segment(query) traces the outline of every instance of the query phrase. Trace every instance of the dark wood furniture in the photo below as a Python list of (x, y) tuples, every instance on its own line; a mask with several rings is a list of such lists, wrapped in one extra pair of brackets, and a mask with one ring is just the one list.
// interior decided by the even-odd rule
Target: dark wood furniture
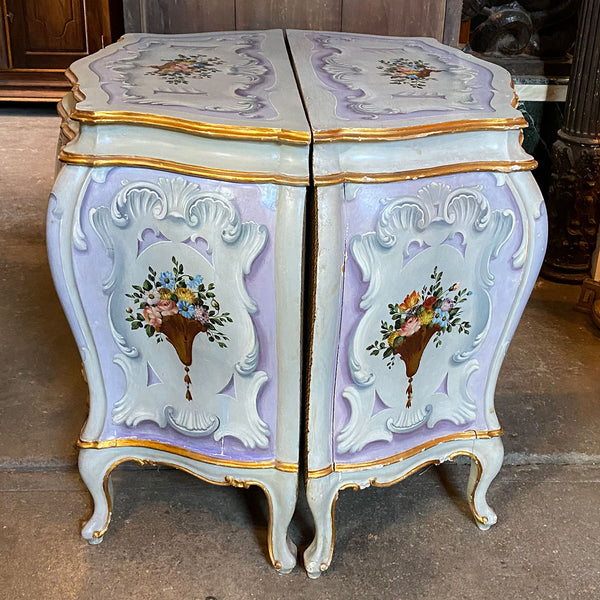
[(64, 77), (64, 70), (75, 60), (98, 50), (117, 39), (122, 33), (122, 0), (0, 0), (1, 21), (0, 28), (0, 100), (43, 100), (54, 101), (60, 99), (71, 86)]

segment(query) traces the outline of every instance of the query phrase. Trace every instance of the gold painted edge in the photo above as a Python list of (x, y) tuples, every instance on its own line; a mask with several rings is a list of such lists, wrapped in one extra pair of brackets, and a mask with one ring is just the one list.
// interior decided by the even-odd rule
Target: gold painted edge
[(309, 177), (293, 176), (282, 174), (258, 173), (250, 173), (205, 167), (149, 157), (128, 156), (122, 155), (100, 156), (78, 154), (67, 152), (63, 149), (58, 156), (59, 160), (65, 163), (94, 167), (113, 166), (127, 166), (144, 167), (219, 180), (241, 183), (274, 183), (293, 186), (305, 187), (309, 185)]
[(528, 126), (527, 120), (521, 117), (502, 119), (487, 119), (459, 120), (408, 127), (388, 128), (375, 129), (371, 128), (364, 128), (317, 130), (313, 131), (313, 138), (316, 143), (336, 141), (389, 141), (411, 139), (451, 133), (458, 133), (485, 130), (502, 130), (521, 129)]
[(314, 175), (314, 184), (324, 186), (335, 185), (342, 183), (386, 183), (461, 173), (485, 171), (512, 172), (534, 170), (537, 166), (538, 162), (533, 159), (525, 161), (517, 161), (475, 162), (461, 163), (390, 173), (376, 173), (370, 174), (351, 172), (347, 172), (325, 175)]
[[(94, 124), (133, 124), (163, 128), (210, 137), (229, 139), (237, 139), (267, 141), (272, 140), (288, 144), (299, 145), (309, 145), (311, 141), (311, 133), (273, 128), (238, 126), (219, 124), (214, 124), (148, 113), (138, 113), (126, 111), (86, 111), (74, 109), (71, 114), (71, 119)], [(80, 88), (78, 93), (82, 94)]]
[[(209, 123), (149, 113), (138, 113), (130, 111), (96, 111), (80, 110), (75, 107), (70, 116), (74, 120), (95, 124), (135, 124), (163, 128), (210, 137), (234, 139), (258, 140), (262, 141), (273, 140), (288, 144), (299, 145), (309, 145), (312, 141), (312, 135), (310, 131), (299, 131), (265, 127), (255, 127)], [(80, 88), (77, 77), (70, 68), (64, 74), (73, 87), (72, 91), (78, 102), (86, 99), (86, 95)]]
[[(424, 451), (443, 443), (461, 440), (489, 439), (503, 435), (504, 431), (502, 428), (495, 430), (484, 431), (476, 430), (471, 430), (454, 434), (451, 434), (430, 440), (410, 449), (392, 456), (362, 463), (342, 464), (337, 464), (318, 470), (308, 472), (309, 478), (317, 478), (325, 476), (332, 472), (347, 472), (363, 470), (375, 467), (382, 467), (391, 465), (416, 455)], [(418, 466), (417, 470), (422, 467)]]
[[(267, 535), (267, 543), (269, 558), (274, 568), (278, 570), (282, 567), (281, 562), (274, 557), (272, 534), (273, 520), (273, 505), (270, 493), (265, 485), (260, 482), (252, 480), (238, 480), (229, 476), (225, 476), (223, 481), (216, 481), (205, 477), (185, 467), (172, 463), (164, 461), (157, 461), (132, 457), (126, 457), (118, 460), (109, 467), (106, 472), (103, 479), (103, 488), (108, 508), (108, 513), (106, 521), (102, 529), (93, 532), (92, 537), (96, 539), (102, 538), (108, 529), (112, 516), (112, 498), (109, 489), (109, 478), (115, 468), (126, 462), (132, 461), (137, 462), (140, 466), (149, 465), (163, 465), (178, 469), (208, 483), (221, 486), (230, 486), (248, 489), (251, 485), (255, 485), (262, 489), (266, 496), (269, 508), (268, 526)], [(87, 443), (79, 440), (78, 444)]]
[(292, 463), (285, 463), (277, 460), (250, 462), (246, 462), (228, 459), (222, 459), (199, 453), (166, 443), (147, 440), (143, 440), (131, 438), (116, 439), (97, 441), (90, 441), (78, 440), (77, 447), (84, 449), (100, 449), (130, 447), (147, 448), (168, 452), (180, 456), (213, 465), (233, 468), (248, 469), (266, 469), (273, 468), (280, 471), (296, 473), (298, 470), (298, 464)]
[(333, 465), (330, 465), (326, 467), (321, 469), (316, 470), (312, 470), (308, 472), (308, 477), (311, 478), (318, 478), (323, 477), (329, 474), (334, 472), (334, 468)]
[(481, 479), (483, 472), (483, 467), (481, 461), (474, 453), (463, 450), (460, 450), (449, 455), (449, 459), (453, 460), (458, 456), (468, 456), (477, 466), (477, 475), (473, 486), (469, 494), (469, 503), (472, 513), (477, 521), (486, 526), (488, 522), (488, 517), (480, 515), (476, 508), (475, 501), (475, 494)]
[[(460, 450), (449, 455), (448, 459), (452, 461), (459, 456), (466, 456), (476, 463), (477, 467), (477, 475), (472, 489), (469, 494), (469, 503), (472, 513), (477, 521), (485, 525), (488, 523), (488, 518), (479, 514), (476, 508), (474, 499), (475, 493), (480, 482), (483, 471), (482, 465), (478, 457), (471, 452), (464, 450)], [(442, 464), (440, 459), (433, 459), (420, 464), (401, 476), (391, 481), (381, 483), (377, 481), (377, 477), (370, 478), (369, 483), (375, 487), (389, 487), (407, 478), (422, 469), (429, 466)]]

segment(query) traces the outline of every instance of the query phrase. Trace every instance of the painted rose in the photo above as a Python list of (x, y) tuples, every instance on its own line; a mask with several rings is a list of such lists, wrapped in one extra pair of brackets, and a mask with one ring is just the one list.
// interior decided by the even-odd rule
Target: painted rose
[(398, 309), (403, 312), (407, 311), (418, 304), (420, 300), (420, 294), (414, 290), (411, 294), (407, 295), (402, 303), (398, 305)]
[(434, 296), (429, 296), (423, 303), (422, 305), (424, 310), (430, 310), (438, 299)]
[(174, 315), (178, 314), (179, 310), (177, 304), (173, 301), (169, 299), (162, 299), (157, 303), (156, 308), (159, 310), (163, 317), (168, 316)]
[(153, 327), (158, 330), (162, 323), (162, 319), (161, 312), (154, 306), (149, 305), (143, 309), (143, 315), (146, 322)]
[(421, 320), (417, 317), (413, 317), (405, 321), (399, 331), (401, 336), (408, 337), (416, 333), (421, 327)]

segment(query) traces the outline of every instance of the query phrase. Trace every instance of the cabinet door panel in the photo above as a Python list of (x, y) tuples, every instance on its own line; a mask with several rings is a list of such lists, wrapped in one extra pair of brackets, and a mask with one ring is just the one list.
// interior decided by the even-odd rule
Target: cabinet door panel
[(85, 55), (88, 51), (86, 38), (83, 0), (27, 0), (21, 1), (7, 0), (7, 12), (10, 16), (8, 20), (9, 27), (8, 34), (13, 68), (65, 68), (76, 59)]
[(499, 343), (509, 315), (511, 301), (521, 284), (523, 269), (521, 254), (526, 245), (526, 218), (508, 183), (489, 172), (348, 188), (344, 207), (347, 237), (342, 314), (335, 391), (334, 422), (334, 452), (336, 467), (387, 460), (424, 448), (440, 439), (458, 439), (475, 431), (491, 431), (499, 428), (493, 409), (493, 384), (489, 386), (487, 376), (501, 360), (503, 343)]
[(84, 52), (86, 48), (85, 32), (83, 25), (83, 8), (81, 0), (66, 0), (42, 1), (24, 0), (23, 5), (27, 37), (27, 50), (34, 52), (55, 52), (59, 51), (72, 52)]

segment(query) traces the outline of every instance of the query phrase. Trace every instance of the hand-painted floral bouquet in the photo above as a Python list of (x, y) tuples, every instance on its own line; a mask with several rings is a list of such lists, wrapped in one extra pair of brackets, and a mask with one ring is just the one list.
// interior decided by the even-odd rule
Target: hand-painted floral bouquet
[(133, 300), (135, 307), (127, 307), (127, 320), (131, 325), (131, 329), (144, 329), (148, 337), (155, 337), (158, 344), (166, 338), (174, 347), (180, 360), (185, 366), (186, 375), (184, 380), (187, 386), (186, 398), (191, 401), (189, 369), (192, 363), (192, 346), (196, 335), (201, 332), (206, 334), (208, 341), (217, 343), (219, 347), (225, 348), (228, 337), (219, 330), (226, 324), (234, 322), (229, 313), (220, 311), (220, 306), (215, 297), (214, 283), (205, 284), (202, 275), (191, 276), (185, 273), (183, 264), (172, 256), (173, 270), (158, 273), (149, 266), (148, 275), (142, 285), (133, 285), (133, 292), (125, 295)]
[(443, 272), (438, 270), (436, 265), (430, 277), (434, 281), (429, 287), (423, 286), (420, 294), (415, 290), (406, 296), (402, 303), (388, 305), (392, 323), (381, 321), (381, 338), (366, 348), (372, 356), (382, 354), (382, 358), (388, 359), (387, 366), (391, 369), (398, 355), (404, 363), (409, 383), (407, 390), (407, 408), (411, 406), (412, 394), (412, 380), (418, 369), (423, 352), (433, 336), (436, 348), (442, 344), (442, 335), (456, 330), (460, 333), (469, 334), (470, 323), (461, 319), (462, 305), (472, 293), (465, 288), (459, 289), (461, 283), (455, 283), (444, 291), (442, 283)]

